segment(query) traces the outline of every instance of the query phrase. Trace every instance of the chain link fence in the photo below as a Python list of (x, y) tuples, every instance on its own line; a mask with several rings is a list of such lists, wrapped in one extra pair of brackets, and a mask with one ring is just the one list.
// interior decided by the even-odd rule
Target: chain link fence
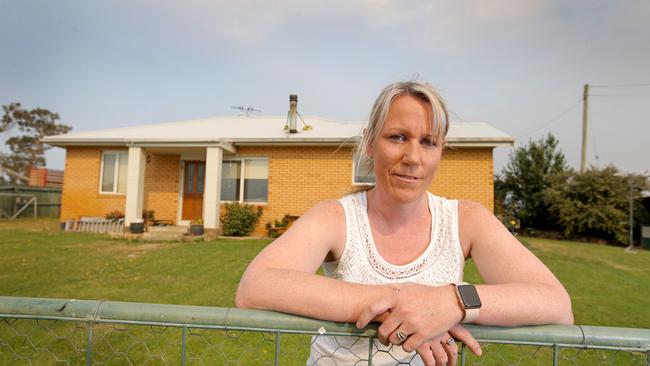
[[(315, 339), (326, 337), (337, 345), (332, 353), (312, 355), (313, 365), (339, 365), (341, 354), (347, 354), (354, 361), (346, 361), (346, 365), (419, 364), (417, 357), (407, 363), (390, 360), (390, 348), (379, 344), (375, 338), (376, 327), (357, 330), (353, 324), (332, 323), (272, 312), (223, 308), (100, 301), (0, 297), (0, 365), (306, 365)], [(650, 329), (573, 326), (541, 326), (512, 328), (468, 326), (473, 335), (481, 341), (484, 354), (478, 358), (460, 345), (459, 364), (467, 365), (650, 365)]]

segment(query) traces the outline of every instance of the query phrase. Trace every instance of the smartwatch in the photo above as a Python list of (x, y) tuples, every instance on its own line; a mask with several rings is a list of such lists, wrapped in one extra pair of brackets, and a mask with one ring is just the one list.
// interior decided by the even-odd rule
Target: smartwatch
[(459, 303), (464, 311), (464, 316), (461, 322), (464, 323), (470, 323), (474, 321), (478, 317), (481, 306), (482, 305), (477, 291), (474, 285), (463, 282), (455, 284), (456, 293)]

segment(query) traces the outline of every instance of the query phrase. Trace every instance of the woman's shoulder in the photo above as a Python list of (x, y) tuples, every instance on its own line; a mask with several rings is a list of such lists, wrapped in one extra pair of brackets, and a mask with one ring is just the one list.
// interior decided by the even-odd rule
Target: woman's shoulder
[(323, 224), (332, 225), (344, 224), (344, 209), (340, 200), (334, 199), (329, 199), (327, 200), (319, 201), (304, 214), (301, 218), (305, 221), (322, 226)]
[(458, 200), (459, 213), (461, 210), (463, 213), (470, 214), (476, 214), (482, 211), (488, 211), (486, 207), (482, 204), (476, 201), (461, 199)]
[(468, 239), (474, 237), (480, 236), (487, 231), (493, 230), (499, 226), (499, 221), (489, 209), (479, 202), (468, 200), (458, 200), (458, 206), (459, 228), (461, 238)]

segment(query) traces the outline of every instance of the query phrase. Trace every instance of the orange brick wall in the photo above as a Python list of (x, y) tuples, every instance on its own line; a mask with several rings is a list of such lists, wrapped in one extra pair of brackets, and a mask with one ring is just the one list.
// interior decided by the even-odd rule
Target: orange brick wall
[(144, 210), (155, 210), (154, 219), (172, 220), (176, 222), (177, 217), (180, 177), (180, 155), (172, 155), (147, 154), (145, 150), (145, 155), (150, 156), (150, 161), (145, 164), (145, 174), (144, 197), (143, 206)]
[(281, 219), (285, 214), (300, 215), (321, 200), (341, 197), (352, 189), (352, 152), (351, 148), (342, 148), (337, 151), (337, 146), (317, 147), (241, 147), (237, 148), (237, 157), (269, 157), (269, 171), (268, 204), (263, 206), (264, 211), (253, 235), (266, 235), (265, 222)]
[(68, 147), (66, 153), (66, 158), (63, 188), (61, 203), (61, 220), (77, 219), (81, 216), (97, 216), (104, 217), (109, 211), (118, 210), (124, 213), (125, 203), (125, 194), (99, 194), (99, 181), (101, 162), (101, 153), (103, 149), (114, 151), (119, 150), (114, 148), (88, 147)]
[(463, 199), (477, 201), (492, 211), (493, 207), (493, 159), (492, 148), (466, 148), (462, 149), (449, 149), (444, 151), (439, 169), (430, 187), (430, 191), (437, 195), (453, 199)]
[[(339, 198), (352, 190), (352, 147), (338, 148), (334, 146), (320, 147), (245, 147), (239, 146), (237, 157), (265, 157), (269, 159), (269, 190), (268, 203), (263, 206), (264, 212), (253, 235), (265, 235), (265, 222), (283, 218), (284, 214), (301, 215), (319, 200)], [(61, 219), (74, 219), (80, 216), (102, 216), (115, 209), (124, 211), (125, 195), (98, 194), (101, 148), (70, 147), (67, 152), (62, 204)], [(493, 210), (493, 171), (492, 148), (464, 148), (444, 151), (442, 162), (430, 189), (435, 194), (450, 198), (475, 200)], [(177, 216), (180, 162), (180, 155), (167, 155), (147, 154), (152, 157), (145, 169), (145, 186), (144, 209), (155, 211), (155, 218), (175, 220)]]

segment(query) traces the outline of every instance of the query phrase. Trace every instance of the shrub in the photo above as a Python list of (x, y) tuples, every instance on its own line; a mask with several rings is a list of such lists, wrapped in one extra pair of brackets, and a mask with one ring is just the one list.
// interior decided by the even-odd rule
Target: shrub
[(106, 214), (105, 217), (108, 220), (116, 219), (120, 219), (125, 217), (123, 213), (117, 209)]
[(247, 204), (242, 204), (238, 202), (234, 202), (225, 204), (226, 212), (222, 219), (223, 235), (228, 236), (247, 236), (252, 232), (263, 211), (262, 207), (257, 207)]
[(554, 176), (550, 181), (550, 186), (544, 191), (546, 203), (549, 205), (551, 214), (556, 217), (563, 230), (565, 235), (571, 238), (578, 237), (584, 237), (602, 239), (621, 244), (626, 243), (629, 239), (628, 210), (629, 206), (630, 186), (633, 187), (633, 194), (635, 198), (639, 198), (642, 191), (648, 189), (647, 177), (634, 175), (621, 176), (617, 169), (611, 165), (603, 169), (591, 168), (584, 173), (568, 172)]
[(265, 226), (267, 230), (267, 236), (271, 238), (276, 238), (283, 234), (290, 225), (292, 223), (297, 219), (297, 216), (293, 216), (289, 214), (285, 214), (281, 221), (276, 219), (273, 223), (267, 222)]

